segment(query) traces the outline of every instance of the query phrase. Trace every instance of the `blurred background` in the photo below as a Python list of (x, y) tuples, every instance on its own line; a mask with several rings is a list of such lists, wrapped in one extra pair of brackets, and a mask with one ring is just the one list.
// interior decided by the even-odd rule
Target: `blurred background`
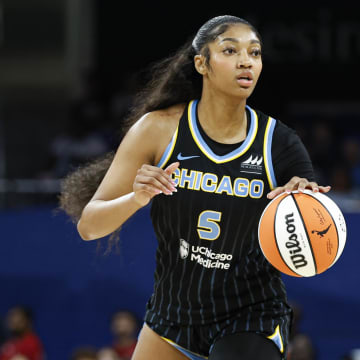
[[(129, 324), (129, 333), (114, 330), (113, 315), (129, 309), (141, 325), (146, 302), (152, 291), (156, 241), (150, 224), (148, 208), (142, 209), (124, 226), (118, 251), (104, 255), (107, 239), (96, 242), (82, 242), (75, 227), (65, 215), (56, 211), (61, 179), (77, 167), (118, 147), (122, 122), (129, 109), (133, 97), (147, 78), (146, 70), (150, 64), (172, 53), (194, 34), (203, 23), (213, 16), (228, 14), (244, 17), (260, 31), (264, 45), (264, 70), (249, 104), (295, 128), (309, 151), (319, 184), (332, 186), (331, 196), (345, 213), (349, 234), (343, 255), (332, 269), (314, 278), (300, 279), (284, 277), (290, 299), (300, 315), (294, 346), (311, 348), (308, 354), (291, 360), (321, 360), (359, 359), (360, 337), (360, 291), (357, 267), (360, 248), (357, 237), (360, 224), (360, 97), (358, 89), (360, 52), (360, 15), (353, 5), (341, 1), (341, 6), (315, 5), (311, 2), (250, 4), (229, 1), (224, 4), (142, 1), (128, 3), (112, 0), (0, 0), (0, 224), (1, 228), (0, 281), (2, 292), (0, 299), (0, 342), (4, 343), (14, 331), (9, 324), (9, 317), (17, 310), (30, 322), (49, 360), (80, 359), (99, 359), (99, 350), (121, 342), (131, 347), (134, 330)], [(118, 352), (112, 357), (126, 359), (128, 355)], [(32, 317), (26, 316), (25, 309), (31, 309)], [(86, 357), (75, 357), (84, 350)]]

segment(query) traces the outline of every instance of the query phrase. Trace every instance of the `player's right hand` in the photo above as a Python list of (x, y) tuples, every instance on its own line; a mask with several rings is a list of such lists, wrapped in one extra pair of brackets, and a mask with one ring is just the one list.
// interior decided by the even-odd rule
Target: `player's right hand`
[(144, 164), (137, 172), (133, 185), (133, 189), (135, 196), (136, 202), (143, 206), (147, 205), (153, 197), (163, 192), (166, 195), (171, 195), (177, 191), (175, 184), (170, 175), (179, 167), (179, 162), (176, 162), (169, 165), (165, 170), (155, 166)]

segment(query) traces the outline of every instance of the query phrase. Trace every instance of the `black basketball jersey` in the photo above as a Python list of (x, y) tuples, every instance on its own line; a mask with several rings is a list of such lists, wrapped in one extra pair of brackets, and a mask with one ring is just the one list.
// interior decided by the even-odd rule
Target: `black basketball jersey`
[(247, 110), (250, 115), (246, 139), (235, 149), (224, 155), (214, 153), (201, 134), (197, 120), (197, 101), (191, 101), (181, 118), (177, 129), (158, 166), (164, 168), (171, 163), (179, 161), (181, 166), (172, 174), (178, 191), (172, 195), (158, 195), (152, 200), (151, 215), (154, 228), (158, 240), (154, 292), (147, 305), (148, 311), (144, 319), (151, 321), (157, 316), (170, 322), (189, 325), (219, 322), (242, 313), (244, 318), (244, 330), (254, 327), (262, 331), (262, 324), (271, 317), (272, 312), (282, 313), (288, 312), (285, 290), (278, 271), (271, 266), (262, 255), (258, 242), (258, 223), (262, 212), (268, 202), (266, 194), (277, 185), (271, 158), (272, 141), (276, 120), (247, 106)]

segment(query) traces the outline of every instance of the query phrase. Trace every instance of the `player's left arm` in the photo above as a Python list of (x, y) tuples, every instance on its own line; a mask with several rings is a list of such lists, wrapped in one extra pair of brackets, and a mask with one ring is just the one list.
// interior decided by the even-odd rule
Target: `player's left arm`
[(301, 140), (294, 130), (289, 128), (281, 122), (278, 122), (274, 132), (272, 152), (274, 169), (276, 174), (277, 182), (282, 185), (275, 188), (267, 194), (267, 198), (271, 199), (284, 192), (289, 193), (294, 190), (303, 191), (306, 189), (310, 189), (311, 191), (324, 193), (328, 192), (331, 188), (330, 186), (321, 186), (316, 183), (312, 163), (309, 154)]

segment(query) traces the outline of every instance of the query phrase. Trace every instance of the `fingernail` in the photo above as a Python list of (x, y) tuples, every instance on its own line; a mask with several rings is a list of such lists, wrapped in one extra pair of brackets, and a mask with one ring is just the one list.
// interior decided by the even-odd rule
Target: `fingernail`
[(299, 188), (297, 189), (301, 192), (304, 192), (304, 188)]
[(290, 190), (286, 190), (285, 193), (290, 194), (292, 192)]
[(317, 188), (316, 188), (312, 191), (317, 192), (320, 190)]

